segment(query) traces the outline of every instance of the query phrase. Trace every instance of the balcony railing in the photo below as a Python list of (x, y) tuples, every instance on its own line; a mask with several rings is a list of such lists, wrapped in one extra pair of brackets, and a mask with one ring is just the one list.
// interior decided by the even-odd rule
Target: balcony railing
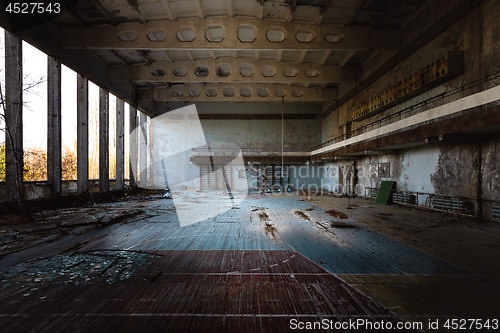
[[(348, 133), (336, 137), (314, 147), (313, 150), (317, 150), (359, 135), (390, 124), (437, 107), (453, 102), (460, 99), (492, 88), (500, 85), (500, 72), (499, 72), (452, 90), (438, 95), (387, 116), (379, 119), (355, 129)], [(500, 98), (487, 104), (487, 107), (500, 104)], [(466, 111), (462, 111), (464, 114)]]

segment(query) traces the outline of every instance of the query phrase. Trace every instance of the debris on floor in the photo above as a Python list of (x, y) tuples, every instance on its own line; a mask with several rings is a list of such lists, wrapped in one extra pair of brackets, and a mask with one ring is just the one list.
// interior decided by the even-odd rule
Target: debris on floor
[[(97, 202), (90, 201), (83, 206), (41, 210), (33, 213), (33, 221), (28, 221), (19, 215), (9, 214), (0, 215), (0, 257), (15, 252), (45, 243), (51, 242), (64, 235), (79, 235), (87, 232), (97, 227), (102, 227), (122, 222), (130, 222), (158, 214), (159, 207), (149, 209), (149, 205), (162, 198), (155, 196), (155, 200), (151, 200), (138, 196), (128, 196), (119, 201), (111, 202)], [(170, 211), (174, 209), (173, 205), (165, 208)]]
[(327, 229), (331, 226), (330, 225), (329, 223), (325, 221), (320, 221), (322, 222), (316, 222), (319, 226), (325, 229)]
[(168, 199), (172, 199), (172, 195), (169, 189), (166, 189), (166, 192), (163, 196), (163, 198)]
[(311, 221), (311, 220), (308, 215), (303, 212), (299, 210), (295, 210), (294, 213), (302, 218), (307, 220), (310, 221)]
[[(109, 284), (130, 279), (139, 266), (147, 264), (148, 258), (159, 257), (155, 255), (132, 251), (123, 251), (104, 250), (100, 251), (92, 251), (70, 255), (58, 255), (45, 259), (35, 260), (19, 264), (13, 267), (9, 267), (6, 271), (0, 272), (0, 280), (16, 284), (32, 282), (47, 282), (80, 285), (92, 284), (98, 281), (104, 281)], [(9, 283), (7, 287), (12, 286)]]
[(348, 217), (347, 215), (341, 212), (332, 209), (325, 212), (326, 213), (333, 217), (343, 219), (347, 219)]
[(268, 222), (266, 222), (265, 225), (265, 229), (266, 233), (270, 234), (275, 241), (277, 241), (275, 234), (276, 230), (277, 231), (276, 227), (272, 224)]
[(267, 213), (263, 212), (262, 212), (258, 214), (260, 215), (259, 216), (260, 220), (266, 221), (269, 220), (269, 217)]

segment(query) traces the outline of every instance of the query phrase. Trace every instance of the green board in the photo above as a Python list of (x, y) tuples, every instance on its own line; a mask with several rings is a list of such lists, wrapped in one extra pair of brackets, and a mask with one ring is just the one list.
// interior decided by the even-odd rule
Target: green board
[(394, 181), (382, 181), (379, 188), (375, 202), (375, 203), (387, 205), (388, 202), (391, 194), (391, 190), (393, 187), (395, 183)]

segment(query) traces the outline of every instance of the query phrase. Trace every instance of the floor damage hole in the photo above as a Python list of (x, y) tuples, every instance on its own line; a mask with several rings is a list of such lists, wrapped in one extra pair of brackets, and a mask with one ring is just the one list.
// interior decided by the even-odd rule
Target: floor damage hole
[(267, 213), (263, 212), (261, 212), (260, 214), (259, 212), (259, 217), (260, 219), (265, 221), (269, 220), (269, 217)]
[(333, 217), (343, 219), (347, 219), (348, 217), (347, 215), (341, 212), (337, 211), (336, 211), (332, 209), (325, 212), (326, 213)]
[(310, 219), (308, 215), (303, 212), (299, 210), (295, 210), (294, 213), (302, 218), (307, 220), (310, 221)]
[(276, 238), (275, 233), (277, 230), (275, 226), (274, 228), (274, 225), (266, 221), (264, 230), (265, 228), (266, 233), (270, 234), (275, 241), (277, 241)]

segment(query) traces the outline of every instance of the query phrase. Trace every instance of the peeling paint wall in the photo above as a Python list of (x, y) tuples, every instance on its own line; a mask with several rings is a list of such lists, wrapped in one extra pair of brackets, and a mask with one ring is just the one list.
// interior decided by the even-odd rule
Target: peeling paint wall
[(481, 186), (482, 192), (482, 198), (488, 200), (500, 200), (500, 135), (496, 135), (495, 139), (482, 144), (482, 167), (481, 171), (482, 177), (482, 182)]
[(480, 149), (478, 144), (460, 144), (456, 145), (444, 145), (440, 147), (440, 152), (436, 172), (431, 175), (431, 180), (434, 186), (436, 193), (457, 196), (472, 197), (476, 197), (477, 193), (479, 164), (478, 160), (480, 153)]
[[(369, 187), (379, 187), (381, 180), (393, 180), (397, 182), (397, 189), (465, 197), (479, 197), (490, 200), (500, 200), (500, 135), (494, 139), (480, 143), (475, 142), (465, 143), (451, 143), (397, 151), (390, 155), (375, 155), (358, 158), (356, 162), (358, 173), (358, 184)], [(498, 17), (500, 2), (493, 0), (489, 0), (462, 18), (440, 35), (394, 68), (362, 92), (329, 115), (322, 123), (322, 142), (344, 134), (346, 123), (350, 122), (352, 109), (364, 103), (383, 89), (427, 64), (441, 54), (448, 51), (464, 51), (464, 74), (367, 119), (352, 124), (353, 130), (441, 94), (455, 89), (480, 79), (500, 72), (500, 42), (500, 21)], [(384, 63), (384, 53), (380, 52), (364, 63), (362, 75), (363, 79)], [(374, 165), (379, 163), (390, 163), (390, 177), (375, 176)], [(337, 174), (329, 182), (342, 184), (344, 181), (341, 174)], [(499, 80), (490, 82), (486, 89), (500, 84)], [(339, 89), (339, 97), (343, 96), (350, 89)], [(334, 168), (341, 166), (341, 161), (329, 164)]]
[[(484, 200), (500, 200), (500, 135), (496, 135), (494, 139), (480, 143), (431, 145), (418, 148), (403, 150), (393, 154), (365, 156), (356, 160), (358, 195), (364, 195), (364, 187), (370, 187), (378, 188), (382, 180), (391, 180), (396, 182), (396, 189), (401, 190), (456, 196), (477, 198), (479, 196)], [(351, 161), (342, 161), (322, 164), (330, 171), (321, 176), (321, 184), (327, 184), (326, 189), (332, 188), (337, 189), (348, 184), (342, 171)], [(386, 177), (382, 177), (377, 172), (377, 165), (388, 162), (390, 166), (390, 174)], [(346, 191), (336, 191), (344, 193)]]

